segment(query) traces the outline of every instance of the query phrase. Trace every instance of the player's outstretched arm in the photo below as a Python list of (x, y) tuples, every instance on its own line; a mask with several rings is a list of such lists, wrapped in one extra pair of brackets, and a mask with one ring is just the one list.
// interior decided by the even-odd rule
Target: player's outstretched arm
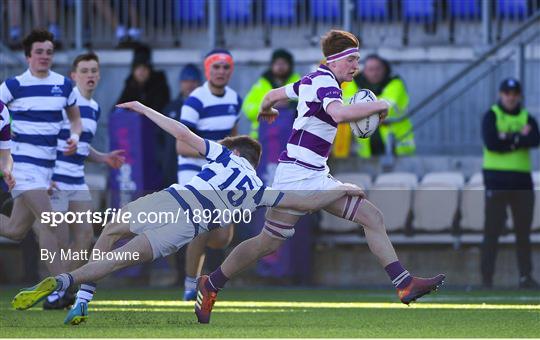
[(317, 211), (327, 206), (331, 203), (347, 195), (350, 196), (356, 196), (365, 197), (364, 191), (359, 187), (353, 184), (347, 184), (343, 184), (331, 190), (318, 191), (314, 191), (307, 195), (302, 195), (302, 196), (292, 193), (286, 193), (276, 207), (298, 210), (301, 211)]
[(3, 178), (9, 189), (10, 190), (14, 187), (15, 183), (15, 180), (12, 174), (13, 164), (13, 159), (11, 155), (10, 149), (0, 149), (0, 170), (3, 174)]
[(288, 100), (289, 98), (287, 95), (285, 86), (269, 91), (264, 97), (261, 104), (258, 115), (258, 120), (266, 121), (269, 123), (273, 123), (279, 114), (278, 110), (274, 109), (273, 106), (279, 102), (284, 100)]
[(345, 106), (340, 101), (334, 101), (327, 105), (327, 111), (336, 123), (351, 122), (357, 121), (380, 112), (382, 120), (387, 116), (387, 110), (391, 107), (387, 100), (376, 100), (378, 101), (357, 103)]
[(144, 115), (154, 122), (157, 125), (180, 141), (187, 144), (195, 149), (199, 153), (204, 155), (206, 152), (206, 145), (204, 139), (198, 136), (191, 131), (185, 125), (180, 122), (170, 118), (144, 105), (137, 101), (133, 101), (115, 105), (118, 107), (130, 110)]

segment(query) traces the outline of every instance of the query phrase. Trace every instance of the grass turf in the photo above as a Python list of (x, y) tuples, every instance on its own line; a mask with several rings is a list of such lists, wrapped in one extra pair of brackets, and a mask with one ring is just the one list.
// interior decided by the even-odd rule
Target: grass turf
[(0, 337), (90, 337), (94, 338), (111, 337), (194, 337), (198, 338), (219, 337), (391, 337), (490, 337), (540, 337), (540, 292), (454, 292), (444, 291), (424, 297), (421, 301), (409, 307), (398, 303), (396, 295), (382, 291), (338, 290), (317, 290), (268, 288), (257, 290), (227, 290), (220, 294), (209, 325), (198, 325), (193, 312), (193, 303), (179, 301), (181, 290), (154, 290), (148, 289), (100, 290), (89, 308), (89, 321), (79, 326), (66, 326), (62, 323), (67, 311), (42, 311), (40, 306), (23, 312), (11, 309), (10, 301), (16, 291), (12, 289), (0, 291)]

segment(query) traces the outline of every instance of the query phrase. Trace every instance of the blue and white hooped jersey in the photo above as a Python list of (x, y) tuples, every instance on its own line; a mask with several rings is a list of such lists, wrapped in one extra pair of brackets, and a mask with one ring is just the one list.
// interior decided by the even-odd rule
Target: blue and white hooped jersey
[(59, 133), (63, 119), (62, 110), (76, 104), (76, 97), (73, 91), (73, 84), (69, 79), (51, 70), (46, 78), (37, 78), (28, 70), (21, 75), (8, 79), (0, 85), (0, 100), (8, 106), (12, 119), (11, 127), (12, 131), (12, 155), (15, 162), (28, 163), (47, 168), (53, 168), (55, 164), (58, 133)]
[(65, 117), (58, 137), (57, 156), (52, 180), (58, 182), (69, 184), (84, 184), (84, 160), (88, 157), (91, 143), (97, 128), (97, 123), (101, 114), (100, 107), (94, 99), (89, 100), (81, 95), (78, 89), (75, 86), (74, 91), (77, 97), (77, 103), (80, 110), (82, 126), (82, 133), (78, 144), (76, 153), (74, 155), (66, 156), (63, 153), (66, 147), (66, 143), (71, 134), (70, 129), (70, 123), (65, 112), (64, 113)]
[[(184, 211), (189, 211), (191, 216), (204, 210), (213, 212), (217, 210), (222, 211), (247, 210), (252, 211), (259, 207), (268, 206), (276, 206), (285, 194), (277, 190), (265, 186), (250, 163), (245, 158), (234, 155), (228, 148), (212, 141), (206, 140), (206, 159), (209, 163), (203, 166), (202, 171), (184, 186), (175, 184), (166, 189), (174, 196)], [(211, 230), (220, 226), (216, 224), (198, 223), (192, 222), (196, 229), (201, 228)]]
[[(242, 104), (242, 99), (235, 91), (228, 87), (225, 88), (225, 92), (223, 96), (217, 96), (212, 94), (207, 81), (201, 86), (196, 88), (184, 102), (181, 111), (180, 121), (199, 136), (205, 139), (216, 141), (224, 138), (230, 135), (240, 117), (240, 112)], [(206, 160), (198, 158), (191, 158), (178, 156), (178, 171), (200, 171), (202, 166), (206, 164)]]
[(10, 117), (9, 112), (6, 106), (0, 100), (0, 149), (11, 149), (11, 136), (10, 121)]

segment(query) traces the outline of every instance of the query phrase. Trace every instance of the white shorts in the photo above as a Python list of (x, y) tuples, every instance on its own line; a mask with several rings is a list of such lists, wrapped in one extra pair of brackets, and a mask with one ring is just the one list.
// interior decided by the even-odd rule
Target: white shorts
[[(179, 204), (171, 193), (163, 190), (140, 198), (126, 205), (123, 209), (131, 213), (130, 231), (135, 234), (145, 234), (151, 245), (153, 253), (153, 259), (166, 256), (175, 253), (184, 245), (192, 240), (195, 235), (195, 227), (188, 221)], [(179, 216), (178, 221), (173, 221), (169, 218), (165, 218), (155, 223), (147, 223), (141, 219), (149, 217), (149, 213), (158, 213), (160, 212), (172, 212), (172, 215)], [(205, 231), (201, 227), (200, 231)], [(178, 214), (179, 208), (181, 212)]]
[(49, 188), (51, 178), (53, 173), (53, 169), (39, 166), (33, 164), (20, 162), (14, 162), (13, 169), (13, 173), (16, 183), (12, 191), (13, 199), (24, 192), (30, 190), (37, 190), (41, 189), (46, 190)]
[(69, 202), (74, 201), (92, 201), (92, 197), (90, 193), (89, 188), (87, 184), (69, 184), (61, 182), (56, 182), (56, 186), (58, 187), (58, 190), (54, 190), (50, 198), (51, 202), (52, 210), (60, 212), (64, 212), (68, 211), (69, 207)]
[[(306, 195), (313, 191), (318, 191), (331, 190), (342, 184), (342, 183), (329, 174), (329, 169), (319, 171), (308, 169), (297, 164), (285, 163), (280, 163), (277, 167), (272, 188), (276, 190), (293, 192), (298, 195)], [(305, 212), (302, 212), (293, 210), (277, 209), (288, 213), (300, 216), (305, 215)]]

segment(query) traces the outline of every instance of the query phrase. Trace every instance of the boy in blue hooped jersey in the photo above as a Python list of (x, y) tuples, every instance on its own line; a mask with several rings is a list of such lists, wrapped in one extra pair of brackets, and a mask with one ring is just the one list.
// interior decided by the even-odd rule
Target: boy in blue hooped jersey
[(11, 138), (10, 117), (8, 109), (5, 107), (4, 103), (0, 101), (0, 170), (4, 182), (2, 185), (6, 191), (11, 191), (15, 184), (15, 180), (12, 174), (13, 164), (13, 160), (11, 154)]
[[(234, 136), (237, 132), (237, 123), (239, 119), (242, 102), (241, 98), (234, 90), (227, 86), (232, 75), (234, 67), (234, 61), (229, 51), (224, 49), (214, 49), (205, 56), (204, 63), (204, 70), (207, 81), (201, 86), (195, 89), (185, 101), (181, 111), (180, 121), (196, 134), (201, 137), (213, 141), (220, 140), (228, 136)], [(195, 300), (196, 288), (196, 278), (200, 275), (206, 247), (217, 249), (226, 248), (232, 239), (234, 227), (231, 223), (229, 226), (211, 231), (196, 238), (187, 246), (186, 253), (184, 292), (184, 300)], [(177, 142), (178, 162), (178, 183), (184, 186), (201, 170), (201, 167), (208, 162), (190, 147)]]
[[(341, 184), (333, 190), (313, 192), (302, 198), (294, 194), (281, 192), (265, 186), (257, 176), (255, 170), (260, 158), (261, 148), (259, 143), (247, 136), (228, 137), (218, 143), (197, 136), (181, 123), (171, 119), (137, 102), (129, 102), (117, 106), (143, 114), (180, 141), (193, 149), (206, 158), (209, 163), (203, 166), (202, 171), (184, 186), (174, 185), (164, 190), (140, 198), (124, 207), (123, 213), (130, 213), (129, 223), (113, 222), (106, 225), (91, 254), (100, 254), (107, 253), (113, 255), (100, 257), (73, 271), (47, 278), (34, 287), (21, 291), (12, 302), (14, 309), (28, 309), (53, 291), (63, 291), (75, 285), (92, 283), (119, 269), (135, 264), (149, 261), (172, 254), (199, 234), (204, 233), (224, 225), (223, 220), (219, 223), (207, 223), (206, 219), (198, 220), (193, 216), (199, 215), (201, 211), (210, 211), (231, 212), (237, 209), (252, 211), (259, 207), (266, 206), (278, 207), (306, 211), (315, 210), (347, 195), (365, 196), (360, 188), (351, 184)], [(88, 318), (87, 308), (94, 291), (80, 295), (64, 321), (67, 324), (78, 324)], [(146, 223), (133, 216), (148, 216), (153, 212), (169, 212), (175, 215), (181, 211), (179, 220), (162, 220), (155, 223)], [(136, 235), (127, 244), (111, 251), (114, 241), (129, 235)]]
[[(64, 151), (65, 155), (75, 154), (82, 130), (79, 108), (76, 104), (76, 97), (71, 80), (51, 70), (54, 48), (53, 43), (54, 37), (49, 31), (35, 28), (23, 41), (25, 55), (29, 66), (27, 71), (17, 76), (8, 79), (0, 85), (0, 100), (6, 104), (10, 112), (12, 120), (11, 129), (13, 135), (11, 153), (13, 157), (13, 175), (16, 183), (11, 194), (15, 199), (11, 218), (0, 214), (0, 235), (15, 240), (22, 240), (32, 225), (34, 220), (37, 220), (37, 234), (40, 248), (53, 252), (59, 252), (59, 246), (57, 238), (50, 225), (40, 222), (41, 213), (51, 211), (50, 199), (47, 192), (55, 163), (57, 151), (57, 138), (63, 119), (62, 110), (66, 110), (70, 126)], [(55, 261), (46, 261), (47, 269), (53, 274), (61, 272), (65, 269), (57, 257)]]
[[(92, 97), (100, 79), (99, 57), (93, 53), (84, 53), (76, 57), (72, 64), (71, 76), (77, 86), (73, 90), (76, 96), (81, 115), (82, 127), (82, 132), (76, 153), (69, 156), (64, 155), (62, 151), (65, 147), (69, 136), (70, 120), (64, 119), (58, 138), (58, 147), (57, 156), (52, 178), (52, 185), (53, 189), (51, 200), (53, 210), (61, 212), (71, 211), (75, 213), (93, 211), (92, 198), (84, 176), (84, 163), (86, 159), (94, 162), (106, 164), (113, 168), (119, 168), (124, 162), (123, 150), (117, 150), (107, 153), (102, 153), (96, 150), (90, 145), (95, 134), (101, 111), (99, 105)], [(65, 222), (58, 226), (56, 232), (62, 248), (76, 252), (87, 250), (91, 247), (93, 236), (93, 227), (87, 220), (68, 226)], [(51, 294), (44, 303), (44, 309), (62, 309), (76, 301), (73, 295), (60, 296), (56, 294)], [(86, 261), (70, 261), (66, 266), (67, 270), (75, 269)]]

